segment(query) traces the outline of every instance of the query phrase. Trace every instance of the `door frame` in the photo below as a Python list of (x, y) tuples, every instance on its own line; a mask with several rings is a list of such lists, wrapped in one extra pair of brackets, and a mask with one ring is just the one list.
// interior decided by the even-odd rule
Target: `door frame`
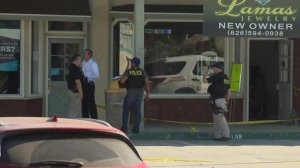
[[(289, 117), (293, 109), (293, 102), (294, 96), (293, 98), (294, 93), (293, 90), (294, 92), (293, 86), (294, 88), (294, 61), (294, 41), (289, 39), (285, 40), (280, 42), (280, 52), (282, 52), (282, 45), (283, 45), (287, 43), (289, 48), (288, 47), (288, 52), (290, 52), (290, 56), (289, 54), (288, 57), (290, 60), (289, 66), (290, 68), (289, 74), (289, 78), (287, 82), (284, 83), (289, 83), (290, 87), (289, 90), (290, 92), (289, 97), (290, 101), (288, 104), (290, 108), (288, 109), (291, 111), (288, 111), (287, 118), (281, 113), (284, 111), (281, 111), (283, 107), (281, 107), (281, 102), (280, 104), (281, 97), (279, 97), (279, 111), (278, 116), (279, 120), (284, 120), (289, 119)], [(280, 53), (279, 58), (279, 80), (279, 96), (281, 95), (282, 91), (282, 87), (281, 83), (285, 82), (283, 81), (282, 80), (282, 75), (281, 62), (284, 55), (280, 55), (283, 53)]]
[[(246, 102), (246, 107), (243, 109), (246, 109), (246, 114), (243, 115), (247, 116), (247, 119), (245, 120), (249, 121), (250, 113), (249, 111), (250, 95), (249, 91), (250, 87), (249, 83), (250, 81), (250, 42), (253, 41), (278, 41), (280, 46), (280, 41), (293, 41), (287, 38), (247, 38), (246, 42), (247, 44), (247, 50), (246, 67), (246, 80), (247, 78), (246, 87), (246, 97), (247, 101)], [(291, 61), (290, 63), (291, 69), (290, 73), (291, 77), (291, 86), (293, 89), (293, 63), (294, 53), (292, 53), (291, 57)], [(291, 92), (292, 97), (291, 99), (293, 102), (293, 90), (291, 90), (292, 94)], [(279, 52), (279, 59), (281, 58)], [(278, 85), (279, 83), (281, 81), (278, 81)], [(279, 70), (279, 74), (280, 76), (280, 72)], [(278, 103), (278, 107), (279, 109), (279, 105)], [(281, 95), (277, 95), (279, 96)], [(279, 98), (281, 97), (277, 97)], [(278, 65), (279, 67), (279, 64)], [(279, 114), (279, 111), (278, 112)]]
[(49, 76), (49, 56), (50, 58), (49, 51), (49, 45), (50, 39), (58, 39), (75, 40), (83, 40), (83, 48), (87, 48), (87, 37), (77, 36), (69, 37), (71, 36), (47, 36), (46, 39), (46, 56), (45, 60), (46, 62), (45, 79), (45, 116), (48, 117), (49, 113), (48, 109), (49, 105), (49, 80), (48, 82)]

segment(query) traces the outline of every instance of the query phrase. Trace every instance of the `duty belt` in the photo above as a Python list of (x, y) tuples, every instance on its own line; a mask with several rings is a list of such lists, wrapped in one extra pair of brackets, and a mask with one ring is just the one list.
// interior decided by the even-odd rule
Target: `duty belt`
[(225, 112), (225, 110), (223, 108), (219, 107), (216, 106), (215, 99), (211, 99), (212, 109), (214, 114), (218, 115), (219, 114), (224, 114)]

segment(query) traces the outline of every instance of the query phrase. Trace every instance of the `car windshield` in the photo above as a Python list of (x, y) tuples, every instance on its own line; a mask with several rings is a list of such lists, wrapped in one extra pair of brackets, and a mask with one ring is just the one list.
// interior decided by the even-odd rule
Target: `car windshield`
[(149, 76), (154, 76), (171, 75), (176, 75), (180, 73), (183, 69), (185, 67), (186, 63), (185, 61), (172, 62), (158, 61), (160, 62), (149, 63), (145, 65), (145, 69)]
[(130, 146), (121, 140), (107, 137), (101, 137), (93, 135), (79, 134), (46, 133), (48, 134), (31, 134), (12, 136), (3, 139), (1, 154), (1, 162), (7, 164), (11, 164), (23, 166), (27, 166), (34, 163), (60, 161), (78, 163), (83, 163), (83, 167), (111, 167), (134, 166), (139, 164), (142, 162), (137, 154), (132, 150)]

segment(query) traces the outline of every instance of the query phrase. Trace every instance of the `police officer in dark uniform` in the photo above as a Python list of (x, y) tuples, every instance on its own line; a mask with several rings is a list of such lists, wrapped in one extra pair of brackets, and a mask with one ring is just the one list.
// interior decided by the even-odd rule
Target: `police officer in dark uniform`
[(144, 92), (145, 90), (146, 92), (145, 99), (147, 100), (149, 99), (150, 85), (147, 74), (146, 73), (143, 69), (139, 68), (141, 62), (139, 58), (138, 57), (134, 57), (131, 61), (132, 68), (126, 70), (121, 80), (120, 81), (121, 84), (124, 84), (127, 90), (127, 93), (125, 97), (123, 105), (122, 126), (121, 130), (125, 133), (129, 130), (128, 129), (129, 112), (134, 106), (135, 114), (135, 121), (134, 126), (132, 132), (135, 133), (139, 133), (140, 129), (141, 115), (141, 104), (143, 100)]
[(67, 78), (67, 83), (69, 91), (68, 93), (69, 99), (69, 104), (68, 117), (71, 118), (82, 118), (82, 113), (81, 115), (82, 108), (83, 92), (83, 88), (82, 90), (84, 76), (81, 68), (82, 64), (82, 60), (81, 55), (77, 54), (75, 54), (71, 59), (71, 63), (69, 69), (69, 74)]
[(208, 90), (209, 95), (210, 93), (213, 111), (214, 125), (214, 135), (216, 140), (225, 141), (230, 140), (230, 132), (228, 124), (225, 115), (226, 112), (228, 112), (227, 105), (227, 103), (231, 95), (230, 90), (230, 86), (228, 83), (229, 79), (227, 75), (223, 73), (223, 63), (219, 62), (216, 62), (212, 67), (213, 71), (213, 75), (211, 77), (207, 78), (207, 71), (204, 75), (203, 80), (204, 83), (210, 83)]

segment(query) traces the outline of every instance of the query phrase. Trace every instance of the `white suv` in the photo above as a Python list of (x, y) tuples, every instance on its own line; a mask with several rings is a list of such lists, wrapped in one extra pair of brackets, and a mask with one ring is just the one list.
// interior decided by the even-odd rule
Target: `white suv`
[(175, 57), (170, 57), (157, 61), (155, 61), (145, 64), (145, 69), (149, 76), (152, 83), (152, 87), (151, 92), (154, 93), (160, 93), (171, 94), (169, 93), (184, 94), (207, 93), (208, 84), (202, 82), (203, 76), (204, 71), (216, 62), (224, 62), (224, 58), (218, 57), (216, 53), (211, 51), (207, 51), (199, 55), (191, 55)]

